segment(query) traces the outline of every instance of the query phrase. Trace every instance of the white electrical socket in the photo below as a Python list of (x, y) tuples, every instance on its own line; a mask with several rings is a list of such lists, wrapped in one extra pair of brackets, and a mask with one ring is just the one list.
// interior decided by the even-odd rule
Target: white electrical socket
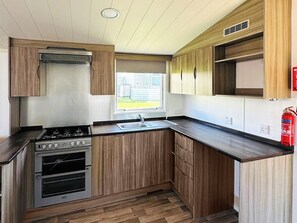
[(226, 116), (225, 119), (225, 124), (230, 125), (232, 125), (232, 117), (230, 117)]
[(269, 125), (261, 124), (260, 127), (260, 132), (264, 134), (270, 134), (270, 126)]

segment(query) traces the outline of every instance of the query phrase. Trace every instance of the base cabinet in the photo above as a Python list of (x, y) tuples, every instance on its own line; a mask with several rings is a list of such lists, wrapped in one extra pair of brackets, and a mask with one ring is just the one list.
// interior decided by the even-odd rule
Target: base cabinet
[(194, 170), (194, 150), (193, 148), (194, 142), (193, 140), (175, 132), (175, 166), (174, 164), (175, 172), (175, 187), (180, 196), (182, 197), (183, 201), (187, 203), (190, 209), (193, 209), (194, 203), (193, 195), (194, 191), (194, 178), (193, 174)]
[(170, 131), (152, 131), (148, 132), (138, 133), (136, 134), (136, 189), (161, 184), (169, 180), (168, 178), (170, 169), (170, 165), (167, 161), (171, 158), (170, 154), (171, 148), (170, 144), (166, 143), (167, 135), (171, 133)]
[(92, 155), (92, 196), (104, 196), (133, 190), (158, 185), (170, 181), (171, 175), (171, 153), (173, 146), (173, 133), (169, 130), (164, 130), (160, 131), (152, 131), (146, 132), (93, 137)]
[(26, 209), (27, 195), (26, 191), (27, 189), (27, 166), (26, 159), (27, 147), (25, 147), (10, 163), (2, 166), (1, 168), (2, 172), (1, 183), (2, 188), (1, 189), (1, 222), (6, 223), (18, 223), (23, 221)]
[(279, 223), (287, 223), (292, 222), (292, 187), (293, 155), (286, 155), (277, 157), (254, 161), (240, 164), (240, 200), (239, 223), (256, 223), (260, 222)]
[(175, 133), (175, 160), (174, 167), (175, 171), (174, 186), (180, 197), (187, 205), (192, 212), (194, 218), (206, 216), (222, 211), (233, 208), (234, 188), (234, 160), (201, 143), (200, 143), (178, 133)]

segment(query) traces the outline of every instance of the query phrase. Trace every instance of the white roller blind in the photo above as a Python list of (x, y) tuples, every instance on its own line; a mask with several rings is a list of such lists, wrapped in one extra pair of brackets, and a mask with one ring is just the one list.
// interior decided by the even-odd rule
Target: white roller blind
[(122, 60), (118, 60), (117, 58), (116, 63), (116, 71), (119, 72), (139, 73), (166, 73), (166, 61), (150, 61)]

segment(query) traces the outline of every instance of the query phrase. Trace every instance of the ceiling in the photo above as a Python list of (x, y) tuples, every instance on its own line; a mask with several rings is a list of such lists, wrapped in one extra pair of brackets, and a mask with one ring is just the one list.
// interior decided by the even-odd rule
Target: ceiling
[[(111, 44), (115, 46), (117, 52), (125, 52), (155, 54), (173, 54), (189, 42), (208, 28), (244, 2), (247, 0), (132, 0), (0, 0), (0, 48), (7, 48), (7, 36), (17, 38), (45, 40), (106, 44)], [(112, 7), (118, 9), (121, 14), (117, 19), (109, 20), (100, 16), (101, 9)]]

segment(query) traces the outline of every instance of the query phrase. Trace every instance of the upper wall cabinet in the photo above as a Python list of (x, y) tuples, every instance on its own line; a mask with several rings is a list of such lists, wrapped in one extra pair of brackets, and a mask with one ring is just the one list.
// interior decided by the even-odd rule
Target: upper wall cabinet
[(41, 81), (39, 65), (39, 54), (37, 48), (23, 47), (11, 47), (10, 51), (11, 53), (10, 71), (11, 75), (11, 97), (26, 96), (40, 96), (42, 92), (41, 91)]
[(212, 88), (213, 82), (213, 71), (212, 67), (213, 55), (213, 49), (210, 45), (210, 47), (206, 47), (198, 49), (195, 53), (196, 55), (196, 70), (195, 89), (195, 93), (198, 95), (213, 95), (213, 86)]
[(291, 12), (292, 0), (265, 0), (264, 21), (265, 24), (264, 29), (264, 61), (265, 59), (264, 68), (265, 73), (264, 86), (264, 98), (291, 98), (290, 82), (291, 60)]
[(11, 39), (10, 42), (11, 46), (10, 55), (11, 91), (11, 97), (30, 96), (36, 96), (45, 95), (45, 64), (39, 60), (39, 49), (43, 49), (49, 47), (80, 49), (84, 49), (93, 53), (92, 60), (90, 67), (90, 77), (91, 87), (90, 91), (92, 95), (115, 95), (115, 65), (114, 46), (110, 45), (86, 44), (63, 42), (42, 41), (17, 39)]
[(182, 92), (182, 77), (181, 68), (180, 57), (176, 57), (174, 58), (173, 58), (171, 63), (170, 80), (170, 93), (179, 94), (183, 93)]
[[(291, 51), (291, 0), (249, 0), (240, 6), (177, 52), (173, 57), (180, 57), (196, 50), (210, 46), (214, 46), (213, 65), (212, 69), (213, 73), (213, 94), (255, 96), (262, 98), (272, 99), (291, 98), (291, 93), (290, 89)], [(196, 88), (196, 94), (201, 94), (199, 93)], [(207, 64), (206, 60), (203, 64)]]
[(91, 66), (91, 94), (94, 95), (114, 95), (115, 93), (115, 59), (114, 52), (93, 51)]
[(171, 86), (170, 91), (171, 93), (188, 94), (195, 95), (193, 94), (202, 95), (212, 95), (212, 47), (205, 47), (178, 57), (173, 58), (172, 63), (171, 82), (170, 81)]

